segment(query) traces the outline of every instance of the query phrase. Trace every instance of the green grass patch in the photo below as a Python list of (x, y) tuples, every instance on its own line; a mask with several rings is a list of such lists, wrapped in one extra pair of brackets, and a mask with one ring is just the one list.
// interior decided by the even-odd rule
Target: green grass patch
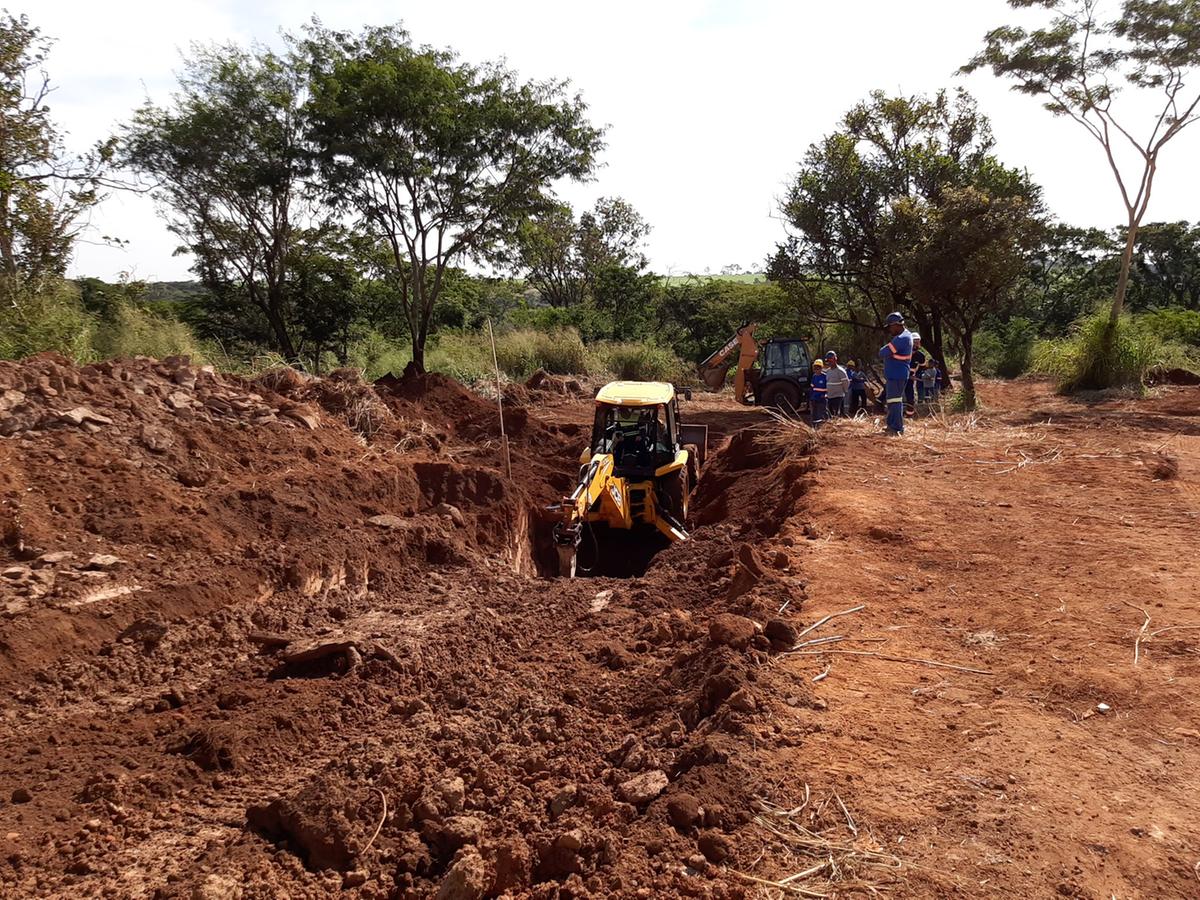
[(1054, 377), (1064, 393), (1085, 391), (1143, 387), (1152, 370), (1163, 368), (1183, 368), (1195, 370), (1198, 362), (1195, 352), (1176, 342), (1166, 341), (1153, 331), (1138, 326), (1132, 317), (1124, 316), (1113, 326), (1106, 312), (1101, 311), (1081, 320), (1066, 338), (1038, 341), (1033, 348), (1032, 370)]

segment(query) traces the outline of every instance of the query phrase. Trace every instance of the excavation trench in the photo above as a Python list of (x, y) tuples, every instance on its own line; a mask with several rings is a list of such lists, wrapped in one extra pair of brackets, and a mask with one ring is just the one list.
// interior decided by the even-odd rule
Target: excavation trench
[[(328, 869), (354, 882), (366, 871), (375, 896), (432, 897), (468, 880), (474, 895), (577, 896), (681, 896), (700, 877), (661, 863), (715, 850), (744, 866), (760, 848), (756, 837), (740, 849), (741, 818), (757, 788), (750, 737), (777, 689), (749, 649), (761, 650), (766, 634), (712, 640), (712, 621), (732, 613), (768, 624), (788, 600), (796, 617), (803, 589), (774, 562), (786, 543), (765, 540), (787, 520), (802, 492), (804, 457), (760, 434), (738, 435), (712, 457), (692, 499), (691, 541), (670, 545), (657, 534), (588, 533), (582, 549), (583, 575), (639, 578), (599, 596), (598, 585), (538, 577), (556, 562), (542, 507), (561, 494), (574, 440), (529, 416), (513, 440), (515, 479), (508, 479), (490, 427), (495, 410), (436, 378), (396, 393), (386, 452), (367, 454), (350, 430), (322, 411), (319, 428), (180, 417), (112, 372), (83, 373), (93, 391), (67, 390), (67, 398), (113, 420), (104, 432), (32, 430), (27, 440), (3, 443), (0, 488), (20, 500), (19, 545), (0, 543), (4, 566), (29, 570), (20, 607), (0, 622), (0, 704), (17, 713), (0, 739), (0, 781), (30, 801), (1, 805), (0, 835), (21, 835), (0, 858), (0, 881), (22, 896), (152, 893), (207, 896), (228, 881), (259, 897), (329, 893)], [(138, 363), (137, 377), (175, 392), (183, 375)], [(215, 377), (197, 383), (217, 398), (249, 396), (241, 385)], [(711, 897), (734, 898), (739, 888), (713, 867)], [(99, 600), (87, 592), (99, 584), (143, 589)], [(407, 430), (429, 436), (428, 445), (392, 452)], [(100, 552), (116, 558), (112, 574), (99, 575), (91, 561)], [(744, 556), (759, 574), (743, 589)], [(58, 572), (53, 594), (34, 575)], [(295, 411), (271, 394), (275, 416)], [(428, 433), (414, 424), (440, 414)], [(78, 373), (53, 363), (64, 381)]]

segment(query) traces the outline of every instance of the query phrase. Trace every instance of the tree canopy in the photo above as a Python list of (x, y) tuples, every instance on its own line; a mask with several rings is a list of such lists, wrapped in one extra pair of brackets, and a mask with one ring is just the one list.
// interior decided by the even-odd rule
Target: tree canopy
[[(840, 129), (812, 146), (780, 205), (792, 232), (791, 240), (777, 248), (769, 266), (772, 278), (790, 287), (814, 321), (847, 323), (858, 329), (875, 328), (890, 309), (900, 309), (912, 315), (936, 358), (944, 359), (944, 327), (953, 327), (964, 351), (965, 380), (970, 380), (969, 338), (983, 321), (984, 295), (970, 292), (984, 284), (984, 269), (992, 268), (986, 297), (993, 308), (999, 300), (999, 283), (1011, 290), (1013, 280), (999, 277), (998, 268), (1020, 257), (1041, 216), (1040, 193), (1023, 172), (1003, 166), (991, 153), (994, 142), (988, 122), (969, 95), (961, 91), (953, 96), (943, 92), (931, 97), (891, 97), (879, 91), (847, 112)], [(939, 281), (938, 267), (953, 264), (962, 277), (971, 271), (975, 286)], [(979, 222), (970, 223), (971, 206), (990, 213)], [(813, 290), (814, 283), (834, 284), (839, 290)], [(1014, 220), (1022, 213), (1029, 218), (1019, 229)], [(955, 227), (958, 221), (978, 227)]]
[[(1030, 30), (1007, 24), (986, 34), (984, 48), (963, 69), (964, 73), (987, 67), (998, 77), (1014, 80), (1014, 90), (1041, 98), (1046, 109), (1055, 115), (1070, 117), (1099, 143), (1114, 178), (1127, 214), (1126, 242), (1109, 318), (1114, 327), (1124, 305), (1137, 231), (1148, 209), (1163, 147), (1200, 116), (1200, 88), (1194, 79), (1200, 68), (1200, 4), (1192, 0), (1123, 0), (1119, 17), (1109, 22), (1100, 20), (1100, 0), (1008, 0), (1011, 8), (1041, 8), (1053, 14), (1047, 25)], [(1143, 128), (1134, 124), (1129, 113), (1117, 104), (1122, 89), (1128, 87), (1157, 96), (1157, 112)], [(1132, 149), (1135, 163), (1122, 166), (1121, 149)]]
[(53, 87), (43, 67), (52, 43), (24, 16), (0, 15), (0, 221), (0, 273), (5, 299), (12, 305), (23, 291), (37, 292), (45, 287), (48, 278), (65, 273), (76, 236), (86, 222), (86, 213), (102, 199), (113, 150), (112, 142), (106, 140), (81, 157), (68, 154), (51, 116), (48, 99)]
[(551, 208), (553, 184), (561, 178), (582, 179), (590, 175), (602, 143), (601, 131), (589, 123), (581, 97), (568, 95), (565, 81), (523, 82), (502, 63), (471, 64), (461, 61), (452, 51), (416, 46), (399, 27), (368, 28), (356, 35), (312, 26), (299, 44), (310, 64), (310, 96), (305, 108), (323, 196), (335, 208), (356, 217), (359, 225), (391, 255), (391, 279), (411, 332), (414, 368), (423, 372), (425, 347), (434, 310), (450, 267), (466, 259), (495, 265), (509, 258), (512, 237), (525, 219)]
[(168, 211), (169, 226), (196, 260), (193, 269), (234, 322), (243, 318), (259, 319), (276, 350), (292, 360), (300, 351), (288, 289), (290, 264), (295, 260), (297, 234), (312, 223), (316, 211), (305, 195), (305, 178), (310, 166), (301, 107), (304, 94), (303, 72), (295, 56), (281, 56), (262, 48), (248, 50), (232, 45), (194, 48), (179, 77), (179, 89), (167, 108), (147, 102), (124, 131), (124, 162), (150, 179), (154, 191)]

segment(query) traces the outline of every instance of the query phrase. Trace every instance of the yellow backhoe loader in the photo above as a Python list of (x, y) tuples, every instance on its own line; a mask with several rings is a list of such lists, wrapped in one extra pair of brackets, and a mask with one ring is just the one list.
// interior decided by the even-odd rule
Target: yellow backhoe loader
[(695, 485), (706, 451), (708, 426), (680, 424), (675, 389), (668, 383), (619, 381), (604, 386), (596, 396), (591, 444), (581, 454), (579, 479), (572, 493), (550, 510), (561, 515), (553, 530), (561, 577), (575, 577), (583, 528), (656, 529), (673, 542), (689, 539), (685, 527), (689, 494)]

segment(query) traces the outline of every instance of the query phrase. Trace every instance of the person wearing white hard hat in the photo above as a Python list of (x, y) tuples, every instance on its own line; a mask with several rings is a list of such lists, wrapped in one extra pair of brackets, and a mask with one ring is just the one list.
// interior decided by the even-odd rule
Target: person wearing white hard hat
[(909, 377), (905, 389), (905, 400), (908, 407), (915, 410), (916, 404), (916, 383), (919, 376), (919, 371), (926, 362), (928, 358), (921, 348), (921, 335), (915, 331), (911, 332), (912, 340), (912, 355), (909, 361)]

